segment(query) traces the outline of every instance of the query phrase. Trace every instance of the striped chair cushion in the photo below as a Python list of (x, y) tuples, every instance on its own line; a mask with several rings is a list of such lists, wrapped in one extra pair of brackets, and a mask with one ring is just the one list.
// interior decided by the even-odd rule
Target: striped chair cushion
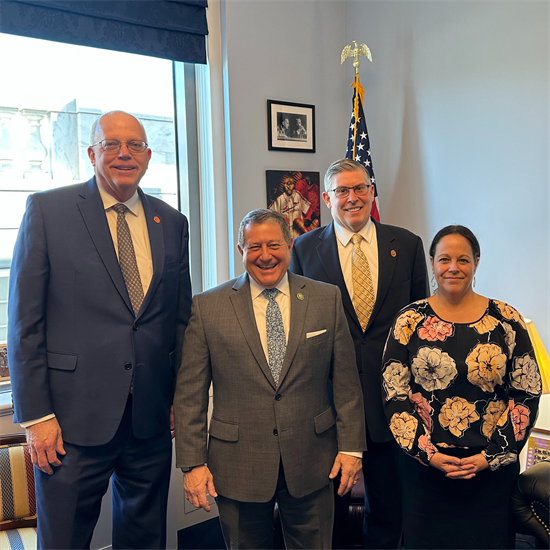
[(34, 487), (34, 474), (29, 447), (25, 444), (20, 444), (0, 446), (0, 525), (4, 531), (4, 522), (21, 520), (36, 517), (36, 504)]
[(37, 539), (36, 528), (25, 528), (21, 529), (14, 529), (7, 531), (0, 532), (0, 548), (3, 550), (35, 550), (37, 547)]

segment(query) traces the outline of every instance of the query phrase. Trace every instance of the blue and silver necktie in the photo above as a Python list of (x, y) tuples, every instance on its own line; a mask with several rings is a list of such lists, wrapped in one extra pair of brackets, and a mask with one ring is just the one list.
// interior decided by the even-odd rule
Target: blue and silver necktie
[(281, 312), (278, 304), (276, 298), (280, 291), (276, 288), (271, 289), (265, 289), (262, 293), (269, 301), (266, 311), (266, 327), (268, 350), (268, 359), (271, 372), (276, 385), (278, 386), (280, 375), (286, 352), (286, 340)]

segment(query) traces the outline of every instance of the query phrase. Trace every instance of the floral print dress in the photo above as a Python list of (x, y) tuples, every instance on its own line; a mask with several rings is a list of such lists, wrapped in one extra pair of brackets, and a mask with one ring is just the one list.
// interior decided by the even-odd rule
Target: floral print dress
[(514, 308), (501, 301), (490, 300), (483, 316), (475, 323), (451, 323), (440, 319), (426, 300), (413, 303), (400, 311), (390, 331), (384, 352), (382, 377), (385, 394), (385, 411), (395, 440), (405, 452), (426, 465), (436, 452), (451, 448), (468, 448), (483, 453), (492, 471), (516, 461), (520, 452), (536, 419), (541, 391), (541, 378), (524, 320)]

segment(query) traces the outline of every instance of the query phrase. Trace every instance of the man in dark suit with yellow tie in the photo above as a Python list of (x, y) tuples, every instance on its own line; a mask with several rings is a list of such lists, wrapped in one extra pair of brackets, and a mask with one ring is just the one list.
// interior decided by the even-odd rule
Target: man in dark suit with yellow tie
[(190, 313), (191, 295), (188, 260), (188, 224), (184, 216), (162, 201), (144, 194), (137, 186), (146, 172), (151, 154), (143, 126), (134, 116), (116, 110), (99, 118), (93, 126), (89, 154), (96, 176), (87, 182), (30, 195), (15, 248), (10, 277), (8, 351), (15, 410), (14, 419), (25, 427), (35, 469), (39, 548), (71, 549), (88, 548), (110, 477), (113, 491), (113, 548), (165, 548), (166, 510), (171, 464), (171, 408), (183, 337)]
[(404, 306), (429, 295), (426, 261), (421, 238), (404, 229), (375, 222), (370, 216), (374, 193), (368, 173), (362, 164), (353, 160), (343, 159), (333, 163), (326, 171), (323, 198), (333, 217), (333, 223), (296, 238), (289, 271), (317, 280), (331, 283), (340, 287), (345, 313), (355, 346), (357, 368), (362, 382), (367, 429), (367, 451), (363, 457), (363, 470), (367, 499), (364, 543), (367, 548), (396, 548), (400, 545), (402, 517), (398, 462), (401, 454), (388, 427), (382, 406), (381, 383), (381, 367), (383, 348), (394, 316)]

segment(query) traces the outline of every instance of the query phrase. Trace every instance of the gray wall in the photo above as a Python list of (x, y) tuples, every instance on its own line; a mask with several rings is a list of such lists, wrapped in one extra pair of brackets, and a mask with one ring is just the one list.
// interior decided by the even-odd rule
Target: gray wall
[[(351, 90), (348, 85), (352, 80), (340, 64), (340, 53), (343, 47), (345, 3), (340, 1), (316, 0), (301, 1), (259, 0), (250, 1), (226, 0), (222, 4), (222, 31), (225, 35), (230, 127), (233, 204), (233, 226), (235, 235), (241, 218), (250, 210), (266, 206), (265, 169), (319, 171), (322, 175), (334, 158), (344, 156), (351, 105)], [(316, 154), (268, 151), (267, 132), (267, 99), (281, 100), (316, 105)], [(235, 256), (235, 268), (237, 275), (243, 271), (238, 251)], [(329, 221), (330, 215), (323, 205), (322, 219), (324, 224)]]
[(374, 63), (362, 73), (366, 94), (366, 110), (381, 201), (382, 221), (407, 227), (421, 235), (426, 245), (437, 230), (448, 223), (461, 223), (470, 227), (477, 235), (481, 243), (482, 257), (477, 276), (477, 292), (509, 302), (534, 321), (546, 346), (550, 350), (549, 255), (549, 50), (549, 4), (545, 2), (420, 2), (346, 1), (346, 40), (356, 37), (367, 42), (373, 52)]

